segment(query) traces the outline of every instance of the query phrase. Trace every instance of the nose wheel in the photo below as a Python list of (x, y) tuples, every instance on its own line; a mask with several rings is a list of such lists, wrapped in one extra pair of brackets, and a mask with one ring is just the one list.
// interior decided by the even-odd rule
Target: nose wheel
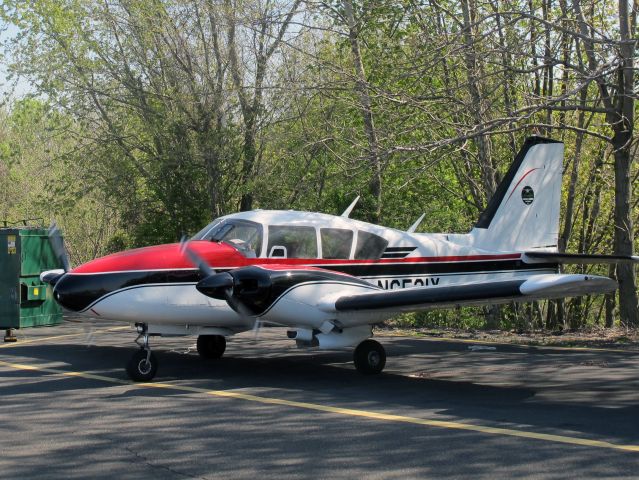
[(128, 363), (126, 369), (127, 373), (132, 380), (141, 382), (152, 380), (156, 374), (158, 366), (158, 361), (150, 348), (149, 341), (148, 328), (146, 324), (135, 324), (138, 331), (138, 336), (135, 341), (140, 346), (140, 350), (136, 351)]
[(354, 352), (354, 363), (357, 370), (363, 374), (377, 374), (381, 373), (385, 366), (386, 360), (386, 355), (385, 350), (380, 343), (372, 339), (368, 339), (360, 343), (356, 348)]

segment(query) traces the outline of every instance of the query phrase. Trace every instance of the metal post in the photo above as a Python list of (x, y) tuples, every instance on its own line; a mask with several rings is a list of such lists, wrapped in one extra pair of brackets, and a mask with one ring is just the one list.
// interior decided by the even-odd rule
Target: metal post
[(4, 342), (17, 342), (17, 339), (14, 334), (12, 328), (8, 328), (5, 332)]

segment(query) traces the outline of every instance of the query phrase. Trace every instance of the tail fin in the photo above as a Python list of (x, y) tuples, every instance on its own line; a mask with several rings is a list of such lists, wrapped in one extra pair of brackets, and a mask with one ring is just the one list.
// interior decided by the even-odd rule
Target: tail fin
[(560, 203), (564, 146), (562, 142), (540, 137), (528, 137), (498, 188), (470, 234), (473, 238), (473, 244), (482, 249), (502, 251), (523, 250), (556, 250), (558, 241)]

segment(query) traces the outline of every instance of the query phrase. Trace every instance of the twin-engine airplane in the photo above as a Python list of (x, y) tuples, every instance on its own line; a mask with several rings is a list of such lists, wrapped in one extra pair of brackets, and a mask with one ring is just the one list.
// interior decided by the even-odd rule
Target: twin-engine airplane
[(406, 232), (347, 218), (354, 204), (341, 216), (305, 212), (256, 210), (219, 217), (184, 244), (170, 244), (132, 250), (99, 258), (69, 270), (59, 234), (51, 235), (65, 269), (42, 273), (42, 279), (52, 284), (54, 297), (64, 308), (89, 316), (136, 324), (140, 348), (129, 361), (126, 371), (134, 381), (148, 381), (156, 375), (158, 363), (149, 346), (150, 335), (197, 335), (197, 350), (204, 359), (222, 357), (228, 336), (267, 324), (289, 327), (288, 336), (300, 346), (334, 349), (354, 346), (354, 365), (361, 373), (381, 373), (387, 360), (383, 346), (371, 338), (373, 325), (400, 313), (465, 305), (482, 305), (566, 297), (615, 291), (616, 283), (612, 279), (593, 275), (557, 273), (560, 263), (637, 262), (639, 257), (575, 255), (557, 253), (563, 143), (533, 136), (527, 140), (474, 228), (467, 234), (424, 234), (415, 232), (421, 218)]

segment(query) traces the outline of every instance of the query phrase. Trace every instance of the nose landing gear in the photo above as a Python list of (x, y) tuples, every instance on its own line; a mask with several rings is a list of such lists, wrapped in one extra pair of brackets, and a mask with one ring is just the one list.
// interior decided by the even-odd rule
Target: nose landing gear
[(127, 373), (132, 380), (142, 382), (152, 380), (157, 372), (158, 362), (155, 356), (151, 351), (149, 343), (148, 326), (145, 324), (136, 324), (138, 335), (135, 341), (141, 349), (134, 353), (127, 365), (126, 369)]

